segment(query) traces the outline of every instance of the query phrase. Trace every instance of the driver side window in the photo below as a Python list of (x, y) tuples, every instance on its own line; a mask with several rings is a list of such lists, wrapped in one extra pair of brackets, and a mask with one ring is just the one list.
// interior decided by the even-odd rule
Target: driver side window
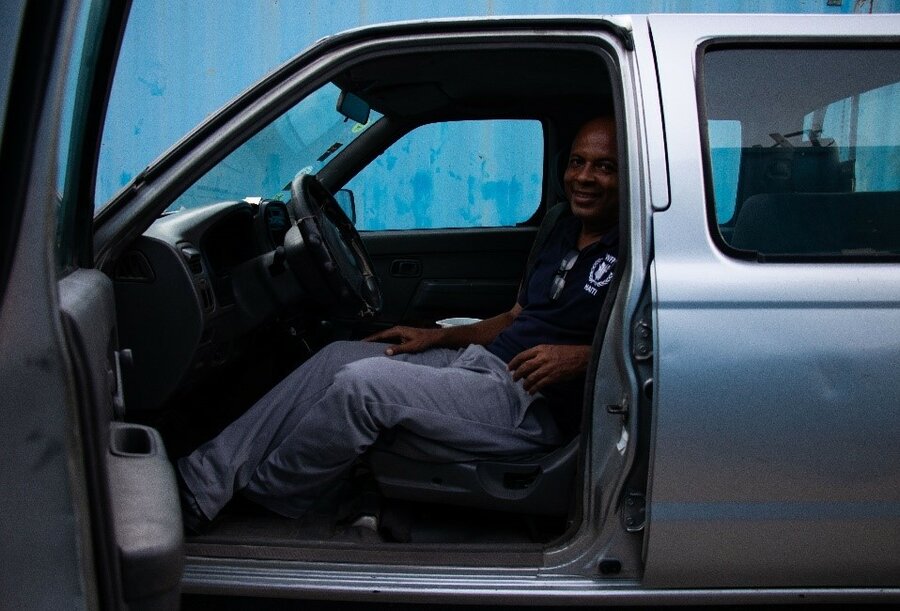
[(345, 186), (354, 194), (357, 229), (361, 231), (514, 226), (530, 219), (541, 202), (543, 138), (541, 122), (533, 120), (483, 120), (436, 123), (421, 126), (397, 141)]

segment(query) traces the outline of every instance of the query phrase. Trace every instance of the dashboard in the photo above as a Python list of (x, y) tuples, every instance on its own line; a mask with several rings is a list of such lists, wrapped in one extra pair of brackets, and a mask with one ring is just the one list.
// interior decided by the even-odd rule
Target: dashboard
[(158, 410), (178, 387), (240, 356), (241, 344), (251, 338), (255, 332), (279, 316), (295, 315), (313, 306), (279, 249), (292, 222), (288, 206), (283, 202), (265, 199), (257, 204), (244, 201), (223, 202), (159, 217), (117, 260), (113, 274), (118, 309), (119, 345), (132, 350), (136, 364), (126, 377), (129, 411)]

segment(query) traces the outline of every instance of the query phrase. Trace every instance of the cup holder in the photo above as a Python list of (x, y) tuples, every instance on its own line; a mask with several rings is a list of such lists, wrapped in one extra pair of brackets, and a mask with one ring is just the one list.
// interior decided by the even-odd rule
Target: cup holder
[(111, 431), (110, 446), (113, 454), (121, 456), (149, 456), (155, 453), (154, 439), (147, 428), (135, 425), (121, 424), (114, 424)]

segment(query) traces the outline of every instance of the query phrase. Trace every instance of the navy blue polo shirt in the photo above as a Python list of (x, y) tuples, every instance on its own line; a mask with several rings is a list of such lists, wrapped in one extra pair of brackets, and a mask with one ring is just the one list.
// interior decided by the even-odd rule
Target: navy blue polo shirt
[[(541, 344), (588, 345), (592, 343), (601, 308), (613, 276), (618, 253), (618, 232), (615, 228), (601, 239), (580, 251), (571, 269), (565, 273), (563, 287), (557, 299), (552, 299), (552, 288), (562, 262), (576, 247), (582, 221), (568, 214), (560, 219), (549, 234), (520, 290), (518, 301), (523, 311), (485, 348), (508, 363), (519, 352)], [(564, 429), (577, 428), (584, 382), (583, 378), (555, 385), (541, 391), (552, 403), (564, 405), (566, 409), (557, 418)]]

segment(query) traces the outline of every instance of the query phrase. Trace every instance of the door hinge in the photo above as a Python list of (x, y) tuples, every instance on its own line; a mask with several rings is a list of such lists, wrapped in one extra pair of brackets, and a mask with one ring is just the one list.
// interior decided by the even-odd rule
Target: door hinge
[(640, 317), (635, 323), (633, 327), (632, 346), (633, 344), (633, 357), (638, 361), (645, 361), (651, 359), (653, 355), (653, 347), (652, 326), (649, 320), (644, 317)]

